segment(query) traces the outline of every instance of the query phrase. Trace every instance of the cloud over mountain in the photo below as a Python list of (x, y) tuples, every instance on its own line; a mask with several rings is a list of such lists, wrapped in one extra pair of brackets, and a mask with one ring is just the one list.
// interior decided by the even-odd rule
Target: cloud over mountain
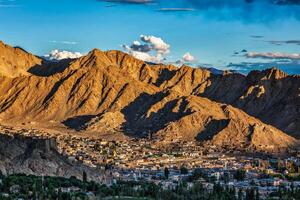
[(195, 57), (188, 52), (187, 53), (183, 55), (183, 61), (187, 62), (191, 62), (195, 61)]
[(165, 55), (169, 53), (170, 51), (170, 45), (165, 42), (160, 38), (159, 37), (151, 36), (141, 35), (140, 38), (142, 41), (148, 44), (152, 47), (153, 50), (157, 51), (158, 54), (162, 54)]
[(191, 53), (188, 52), (184, 54), (181, 59), (176, 61), (175, 64), (180, 65), (185, 64), (192, 65), (196, 63), (196, 59), (195, 58)]
[(130, 46), (126, 45), (122, 45), (122, 46), (127, 52), (128, 53), (135, 57), (144, 61), (156, 63), (162, 62), (164, 60), (166, 55), (170, 53), (170, 45), (165, 42), (162, 38), (150, 35), (149, 36), (145, 35), (141, 35), (140, 38), (141, 42), (139, 41), (134, 41)]
[(293, 60), (295, 61), (281, 60), (271, 60), (271, 62), (267, 61), (257, 62), (248, 62), (232, 63), (228, 64), (224, 69), (229, 70), (235, 70), (246, 74), (252, 70), (256, 69), (258, 70), (262, 70), (273, 67), (276, 67), (284, 71), (288, 71), (291, 74), (299, 74), (299, 61)]
[(62, 51), (56, 50), (51, 51), (49, 54), (48, 54), (44, 56), (46, 59), (52, 60), (56, 60), (71, 59), (79, 58), (79, 57), (83, 56), (82, 54), (78, 52)]

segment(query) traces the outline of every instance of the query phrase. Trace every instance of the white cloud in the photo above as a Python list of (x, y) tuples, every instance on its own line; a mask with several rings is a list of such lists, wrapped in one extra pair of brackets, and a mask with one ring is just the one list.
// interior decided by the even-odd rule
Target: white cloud
[(195, 11), (195, 9), (193, 8), (185, 8), (176, 7), (172, 8), (161, 8), (157, 11), (168, 12), (182, 12), (191, 11)]
[(134, 41), (132, 45), (130, 46), (126, 45), (122, 45), (122, 46), (127, 52), (128, 53), (136, 58), (147, 62), (158, 63), (162, 62), (166, 59), (165, 56), (170, 53), (170, 45), (166, 43), (163, 39), (158, 37), (152, 36), (140, 35), (140, 39), (143, 43), (139, 41)]
[(164, 55), (170, 53), (170, 45), (166, 43), (162, 40), (162, 38), (157, 37), (153, 36), (149, 36), (141, 35), (140, 38), (143, 42), (150, 44), (155, 51), (157, 51), (158, 54), (162, 54)]
[(233, 63), (229, 63), (226, 67), (225, 69), (228, 70), (234, 70), (238, 71), (242, 73), (247, 73), (253, 70), (262, 70), (274, 67), (278, 68), (289, 73), (290, 74), (299, 74), (300, 72), (300, 61), (296, 60), (284, 60), (286, 61), (280, 60), (272, 60), (271, 62), (269, 61), (247, 62)]
[(62, 44), (75, 45), (77, 44), (77, 42), (71, 41), (59, 41), (53, 40), (49, 42), (54, 43), (58, 43)]
[(49, 53), (50, 54), (43, 56), (47, 59), (51, 60), (55, 60), (72, 59), (78, 58), (84, 55), (82, 55), (82, 54), (78, 52), (63, 51), (55, 50), (54, 50)]
[(134, 57), (141, 60), (148, 62), (155, 63), (159, 63), (163, 61), (165, 59), (159, 54), (158, 54), (154, 56), (151, 55), (147, 53), (143, 52), (136, 51), (132, 51), (131, 54)]
[(149, 52), (153, 49), (152, 48), (150, 45), (146, 44), (142, 44), (138, 41), (134, 41), (132, 45), (130, 47), (125, 45), (124, 46), (125, 49), (128, 50), (143, 52)]
[(299, 60), (300, 58), (300, 54), (296, 53), (292, 54), (286, 53), (275, 52), (273, 53), (265, 52), (267, 53), (250, 52), (244, 55), (248, 58), (253, 58), (270, 59), (284, 59), (295, 60)]
[(183, 61), (187, 62), (191, 62), (195, 61), (195, 57), (193, 56), (188, 52), (185, 54), (184, 53), (182, 60), (183, 58)]
[(175, 62), (177, 65), (188, 64), (195, 64), (196, 59), (195, 58), (192, 54), (191, 56), (191, 53), (188, 52), (186, 53), (182, 56), (182, 59), (178, 60)]

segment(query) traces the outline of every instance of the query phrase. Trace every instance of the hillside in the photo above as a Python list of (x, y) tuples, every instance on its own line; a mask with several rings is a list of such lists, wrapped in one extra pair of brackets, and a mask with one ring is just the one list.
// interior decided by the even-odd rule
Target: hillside
[(72, 161), (67, 158), (63, 156), (57, 151), (57, 147), (55, 141), (46, 139), (37, 139), (24, 137), (16, 134), (8, 135), (4, 135), (0, 134), (0, 174), (4, 175), (15, 174), (27, 174), (43, 176), (45, 175), (50, 176), (72, 177), (73, 176), (82, 179), (83, 170), (88, 174), (89, 178), (95, 181), (103, 181), (103, 175), (99, 175), (99, 169), (89, 168), (91, 167), (86, 166), (81, 163)]
[[(177, 139), (209, 141), (218, 146), (225, 147), (229, 145), (245, 148), (251, 147), (263, 150), (293, 147), (298, 144), (296, 140), (285, 133), (300, 137), (300, 120), (299, 98), (300, 78), (296, 76), (289, 76), (276, 69), (271, 69), (264, 71), (253, 71), (247, 76), (229, 72), (221, 75), (215, 75), (205, 69), (194, 69), (187, 66), (177, 67), (170, 65), (151, 65), (119, 51), (109, 51), (105, 52), (95, 49), (87, 55), (78, 59), (51, 63), (42, 60), (22, 50), (23, 57), (18, 57), (18, 62), (31, 64), (22, 65), (17, 63), (16, 71), (23, 71), (16, 76), (12, 76), (8, 73), (2, 73), (0, 89), (0, 119), (2, 123), (19, 124), (27, 124), (36, 128), (46, 124), (54, 129), (58, 126), (63, 126), (83, 133), (87, 132), (98, 136), (110, 134), (122, 134), (129, 137), (148, 137), (150, 133), (156, 141), (170, 142)], [(7, 63), (14, 63), (18, 51), (14, 48), (5, 45), (3, 56)], [(2, 65), (0, 69), (4, 71), (7, 65)], [(36, 62), (41, 65), (32, 68)]]
[(37, 66), (42, 64), (42, 59), (39, 58), (27, 52), (21, 48), (19, 47), (12, 47), (3, 43), (4, 42), (0, 41), (0, 74), (1, 76), (10, 77), (12, 78), (16, 77), (29, 75), (28, 71), (33, 67)]

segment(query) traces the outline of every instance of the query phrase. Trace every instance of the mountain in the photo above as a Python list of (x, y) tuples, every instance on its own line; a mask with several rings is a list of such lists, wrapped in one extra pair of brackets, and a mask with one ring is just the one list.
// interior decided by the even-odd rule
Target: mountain
[(202, 68), (205, 69), (209, 70), (212, 74), (219, 75), (223, 75), (225, 73), (239, 73), (237, 71), (233, 70), (222, 70), (212, 67), (208, 67), (210, 68)]
[[(263, 71), (253, 71), (247, 76), (235, 73), (212, 74), (208, 69), (196, 69), (186, 66), (178, 67), (160, 64), (154, 65), (146, 63), (120, 51), (110, 51), (104, 52), (94, 49), (87, 55), (75, 60), (67, 60), (53, 63), (42, 60), (22, 50), (22, 57), (18, 57), (19, 63), (30, 63), (16, 67), (16, 71), (25, 71), (15, 76), (4, 74), (0, 78), (0, 119), (1, 123), (59, 130), (76, 130), (81, 133), (86, 133), (101, 137), (108, 135), (112, 137), (118, 135), (136, 138), (153, 136), (153, 140), (167, 143), (176, 140), (197, 140), (209, 142), (219, 147), (234, 146), (238, 148), (251, 148), (264, 151), (298, 146), (298, 141), (285, 133), (299, 137), (300, 124), (299, 95), (300, 80), (299, 76), (290, 76), (274, 68)], [(5, 45), (5, 49), (0, 51), (1, 56), (3, 51), (10, 55), (3, 54), (7, 63), (13, 63), (18, 55), (18, 49)], [(0, 69), (6, 69), (4, 64)]]
[(204, 90), (197, 94), (211, 99), (215, 101), (233, 105), (234, 106), (243, 110), (250, 115), (260, 119), (261, 120), (266, 123), (272, 125), (281, 130), (295, 137), (300, 138), (300, 75), (295, 75), (291, 76), (275, 68), (271, 68), (263, 71), (252, 71), (246, 77), (238, 74), (229, 74), (224, 76), (214, 77), (208, 80), (212, 84)]
[(10, 46), (5, 44), (1, 41), (0, 42), (0, 74), (1, 76), (12, 77), (10, 78), (29, 75), (28, 70), (32, 67), (39, 65), (41, 65), (42, 61), (43, 60), (27, 52), (21, 48), (20, 47), (16, 47), (14, 48)]

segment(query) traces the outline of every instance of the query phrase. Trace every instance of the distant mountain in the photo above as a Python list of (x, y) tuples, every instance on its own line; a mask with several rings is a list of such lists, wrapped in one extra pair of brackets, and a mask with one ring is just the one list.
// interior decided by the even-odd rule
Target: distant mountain
[[(237, 148), (251, 148), (264, 151), (272, 151), (278, 149), (298, 146), (298, 141), (286, 133), (300, 138), (300, 111), (299, 107), (300, 99), (300, 76), (290, 76), (274, 68), (263, 71), (253, 71), (247, 76), (235, 73), (215, 74), (206, 69), (197, 69), (186, 66), (178, 68), (171, 65), (151, 65), (119, 51), (109, 51), (105, 52), (95, 49), (85, 56), (78, 59), (54, 63), (42, 60), (22, 50), (23, 57), (19, 57), (16, 49), (5, 45), (0, 54), (6, 52), (3, 57), (7, 63), (13, 63), (18, 57), (18, 62), (27, 64), (19, 67), (17, 62), (15, 69), (22, 72), (12, 78), (9, 73), (3, 73), (0, 79), (0, 118), (2, 123), (17, 124), (27, 124), (36, 128), (47, 126), (47, 128), (61, 130), (62, 125), (69, 129), (98, 136), (111, 136), (122, 135), (128, 137), (146, 137), (153, 136), (153, 140), (167, 143), (176, 140), (195, 140), (208, 141), (220, 147), (233, 146)], [(4, 64), (0, 69), (6, 69)]]
[(202, 69), (206, 69), (210, 71), (212, 74), (217, 75), (223, 75), (225, 73), (237, 73), (237, 71), (233, 70), (221, 70), (213, 67), (205, 68), (201, 67)]

